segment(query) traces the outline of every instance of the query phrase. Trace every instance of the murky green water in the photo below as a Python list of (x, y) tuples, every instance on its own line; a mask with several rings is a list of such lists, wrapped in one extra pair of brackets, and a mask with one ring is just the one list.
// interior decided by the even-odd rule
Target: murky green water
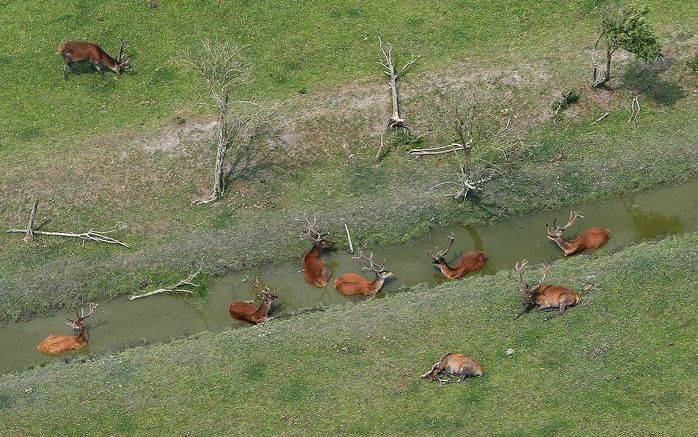
[[(257, 291), (242, 281), (246, 273), (237, 273), (220, 278), (212, 287), (209, 300), (202, 306), (194, 306), (186, 297), (162, 295), (129, 302), (124, 298), (102, 303), (89, 320), (90, 344), (81, 354), (98, 354), (146, 342), (160, 342), (206, 330), (219, 330), (246, 325), (229, 317), (228, 306), (234, 300), (255, 298)], [(463, 250), (486, 250), (489, 255), (488, 265), (477, 275), (490, 274), (498, 270), (511, 268), (516, 261), (525, 258), (534, 263), (562, 258), (562, 251), (545, 237), (545, 224), (557, 215), (559, 222), (565, 223), (570, 207), (553, 211), (546, 211), (523, 217), (511, 218), (492, 226), (480, 227), (456, 226), (436, 231), (427, 237), (407, 244), (375, 250), (375, 259), (398, 274), (377, 297), (394, 292), (401, 286), (424, 282), (435, 284), (446, 280), (432, 265), (425, 252), (437, 245), (443, 247), (449, 234), (453, 232), (457, 239), (448, 259), (453, 260)], [(571, 228), (568, 237), (590, 226), (604, 226), (612, 230), (612, 238), (605, 248), (611, 250), (639, 241), (696, 230), (698, 221), (698, 180), (681, 186), (665, 188), (646, 193), (585, 205), (575, 205), (574, 209), (581, 210), (585, 217)], [(279, 315), (300, 309), (347, 302), (348, 298), (337, 293), (331, 285), (336, 277), (347, 271), (360, 271), (360, 265), (344, 250), (339, 250), (327, 256), (326, 261), (334, 272), (330, 285), (322, 290), (305, 284), (300, 268), (301, 253), (296, 261), (276, 266), (261, 272), (261, 277), (280, 297), (271, 314)], [(49, 334), (69, 334), (70, 330), (64, 321), (69, 312), (60, 312), (54, 316), (0, 327), (0, 372), (18, 370), (60, 358), (45, 357), (36, 350), (36, 345)]]

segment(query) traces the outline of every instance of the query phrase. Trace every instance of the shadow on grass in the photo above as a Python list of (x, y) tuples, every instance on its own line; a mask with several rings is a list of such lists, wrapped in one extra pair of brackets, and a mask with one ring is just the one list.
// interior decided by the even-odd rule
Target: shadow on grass
[(622, 83), (621, 87), (649, 97), (659, 104), (666, 106), (672, 105), (685, 96), (685, 91), (679, 83), (667, 80), (661, 77), (676, 60), (671, 59), (662, 59), (648, 65), (640, 62), (634, 62), (627, 67), (621, 77)]

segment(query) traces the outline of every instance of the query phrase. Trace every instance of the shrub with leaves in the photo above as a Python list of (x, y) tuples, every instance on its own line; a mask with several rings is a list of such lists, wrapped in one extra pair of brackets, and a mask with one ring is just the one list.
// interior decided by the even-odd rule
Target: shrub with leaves
[[(618, 7), (613, 9), (608, 9), (602, 18), (601, 32), (595, 44), (592, 52), (593, 74), (593, 86), (599, 86), (609, 81), (612, 56), (619, 48), (633, 54), (638, 58), (646, 62), (652, 62), (661, 56), (661, 45), (653, 30), (646, 19), (649, 11), (646, 7)], [(600, 72), (595, 57), (596, 50), (603, 41), (605, 45), (606, 53), (606, 70)]]

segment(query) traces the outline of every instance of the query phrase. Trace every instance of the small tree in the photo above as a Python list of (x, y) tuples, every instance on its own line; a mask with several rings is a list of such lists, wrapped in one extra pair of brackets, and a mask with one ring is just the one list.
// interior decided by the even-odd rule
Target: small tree
[[(661, 46), (654, 32), (645, 19), (649, 10), (645, 7), (641, 8), (633, 7), (620, 7), (613, 9), (608, 9), (602, 20), (601, 32), (592, 50), (593, 82), (594, 87), (601, 86), (610, 80), (610, 72), (612, 57), (616, 50), (623, 49), (646, 62), (652, 62), (661, 56)], [(605, 71), (600, 71), (595, 57), (596, 51), (602, 41), (605, 45), (606, 57), (606, 66)]]
[[(184, 61), (205, 80), (218, 113), (219, 122), (213, 188), (210, 196), (194, 201), (195, 204), (206, 204), (220, 199), (226, 189), (226, 183), (229, 173), (225, 169), (226, 156), (231, 149), (236, 150), (249, 149), (249, 142), (254, 139), (261, 127), (268, 119), (268, 111), (249, 101), (234, 100), (234, 96), (239, 95), (249, 82), (251, 67), (243, 55), (244, 47), (224, 41), (210, 41), (206, 40), (193, 50), (185, 54)], [(256, 110), (250, 111), (242, 106), (253, 106)]]

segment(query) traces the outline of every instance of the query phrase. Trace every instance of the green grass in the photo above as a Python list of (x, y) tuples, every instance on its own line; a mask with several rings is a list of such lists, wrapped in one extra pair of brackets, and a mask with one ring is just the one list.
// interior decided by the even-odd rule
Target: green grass
[[(341, 223), (350, 223), (358, 238), (375, 245), (415, 238), (428, 229), (454, 222), (477, 223), (569, 202), (582, 202), (684, 181), (696, 176), (696, 97), (688, 91), (697, 83), (682, 60), (661, 73), (646, 73), (629, 63), (617, 62), (614, 94), (588, 91), (588, 51), (597, 2), (506, 2), (443, 2), (436, 6), (410, 1), (398, 4), (321, 2), (269, 6), (258, 2), (160, 2), (155, 9), (144, 2), (103, 2), (91, 8), (85, 3), (44, 2), (41, 7), (19, 2), (7, 4), (0, 19), (0, 76), (11, 78), (0, 91), (0, 163), (0, 217), (5, 228), (25, 225), (31, 196), (41, 198), (40, 219), (51, 230), (117, 229), (116, 236), (135, 245), (129, 250), (40, 237), (36, 246), (27, 245), (17, 236), (2, 236), (0, 245), (0, 321), (24, 319), (89, 300), (103, 300), (133, 292), (143, 278), (156, 282), (179, 277), (204, 258), (206, 273), (212, 275), (288, 259), (303, 251), (295, 219), (316, 211), (341, 244)], [(408, 160), (400, 153), (410, 146), (402, 137), (377, 168), (372, 161), (387, 114), (388, 96), (376, 66), (376, 36), (392, 41), (401, 55), (411, 50), (423, 56), (420, 66), (406, 77), (401, 89), (403, 110), (417, 135), (430, 131), (429, 110), (435, 87), (444, 81), (456, 87), (477, 84), (489, 106), (517, 118), (495, 146), (515, 145), (508, 184), (496, 180), (480, 205), (456, 205), (427, 191), (455, 166), (450, 159)], [(209, 186), (213, 155), (210, 140), (185, 138), (173, 147), (167, 142), (211, 115), (199, 82), (175, 62), (180, 49), (217, 34), (247, 42), (258, 73), (248, 93), (266, 101), (283, 101), (275, 126), (292, 138), (275, 166), (231, 183), (229, 195), (218, 204), (194, 208), (189, 197)], [(135, 68), (120, 80), (84, 74), (63, 82), (56, 48), (63, 39), (85, 37), (116, 47), (116, 35), (129, 37)], [(689, 58), (691, 5), (677, 2), (650, 2), (653, 20), (666, 43), (667, 57)], [(551, 116), (550, 101), (561, 89), (580, 89), (580, 101), (557, 119)], [(626, 123), (630, 100), (640, 88), (652, 86), (652, 92), (642, 96), (642, 119), (634, 130)], [(589, 124), (607, 109), (613, 113), (596, 127)], [(566, 157), (558, 166), (548, 162), (560, 152)], [(436, 145), (440, 139), (425, 136), (424, 146)], [(184, 117), (188, 123), (182, 128), (174, 117)]]
[[(696, 403), (696, 305), (695, 290), (698, 233), (638, 245), (610, 255), (580, 256), (554, 263), (549, 281), (581, 290), (587, 285), (599, 285), (583, 293), (580, 304), (561, 317), (545, 322), (548, 314), (532, 312), (515, 321), (511, 317), (521, 306), (513, 271), (448, 283), (431, 290), (420, 286), (409, 292), (235, 331), (202, 334), (168, 344), (137, 348), (84, 363), (58, 364), (0, 378), (0, 433), (7, 434), (235, 434), (252, 432), (256, 434), (374, 433), (514, 435), (549, 434), (581, 435), (660, 434), (689, 435), (698, 425), (692, 411)], [(484, 377), (444, 387), (417, 378), (447, 351), (460, 351), (475, 357), (485, 368)]]

